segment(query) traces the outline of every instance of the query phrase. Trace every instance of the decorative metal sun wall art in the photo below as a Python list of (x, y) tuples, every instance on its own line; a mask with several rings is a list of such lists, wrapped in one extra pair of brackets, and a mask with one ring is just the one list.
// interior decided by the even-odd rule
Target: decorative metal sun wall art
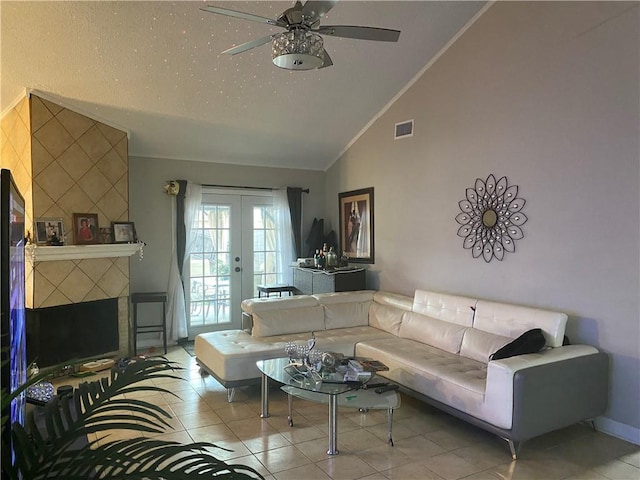
[(515, 241), (525, 237), (521, 227), (528, 219), (522, 211), (526, 201), (518, 196), (518, 186), (514, 185), (509, 186), (505, 176), (496, 181), (494, 175), (490, 174), (485, 181), (477, 177), (474, 188), (466, 188), (466, 198), (458, 202), (461, 212), (456, 216), (456, 220), (460, 226), (457, 235), (464, 238), (463, 245), (464, 249), (471, 249), (473, 258), (483, 257), (486, 262), (490, 262), (494, 258), (501, 261), (504, 257), (505, 251), (513, 253), (515, 249)]

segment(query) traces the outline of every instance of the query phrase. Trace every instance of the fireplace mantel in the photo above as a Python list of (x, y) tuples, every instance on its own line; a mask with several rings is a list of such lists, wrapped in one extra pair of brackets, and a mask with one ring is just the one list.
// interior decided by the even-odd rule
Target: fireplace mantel
[(85, 245), (51, 246), (28, 245), (26, 249), (26, 257), (31, 263), (47, 261), (72, 260), (76, 260), (96, 258), (107, 258), (133, 256), (138, 251), (142, 257), (144, 242), (127, 244), (107, 244)]

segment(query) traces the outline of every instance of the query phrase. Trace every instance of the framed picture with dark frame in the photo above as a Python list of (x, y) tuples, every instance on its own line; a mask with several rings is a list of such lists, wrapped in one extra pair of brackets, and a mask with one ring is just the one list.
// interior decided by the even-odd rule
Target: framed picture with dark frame
[(73, 225), (75, 244), (79, 245), (86, 244), (95, 244), (99, 243), (99, 235), (98, 214), (90, 213), (73, 213)]
[(44, 245), (61, 244), (64, 240), (64, 235), (63, 218), (37, 218), (35, 222), (35, 240), (37, 245)]
[(135, 227), (134, 222), (112, 222), (112, 237), (113, 243), (131, 243), (137, 241)]
[(342, 255), (347, 256), (350, 262), (374, 264), (374, 187), (363, 189), (339, 193), (340, 248)]

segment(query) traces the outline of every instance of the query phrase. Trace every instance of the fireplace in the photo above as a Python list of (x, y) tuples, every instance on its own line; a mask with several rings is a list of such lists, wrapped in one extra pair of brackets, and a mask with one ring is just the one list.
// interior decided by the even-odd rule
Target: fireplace
[(29, 363), (35, 360), (39, 367), (44, 367), (66, 362), (72, 360), (80, 360), (107, 354), (112, 354), (119, 350), (118, 308), (118, 298), (92, 301), (34, 309), (27, 309), (27, 359)]

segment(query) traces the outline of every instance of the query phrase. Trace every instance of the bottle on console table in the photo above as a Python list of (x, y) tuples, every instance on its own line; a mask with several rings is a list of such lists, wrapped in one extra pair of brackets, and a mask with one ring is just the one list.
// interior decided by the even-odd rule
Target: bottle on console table
[(334, 250), (334, 247), (330, 247), (329, 251), (326, 256), (327, 260), (326, 265), (329, 268), (334, 268), (338, 266), (338, 260), (337, 255)]

